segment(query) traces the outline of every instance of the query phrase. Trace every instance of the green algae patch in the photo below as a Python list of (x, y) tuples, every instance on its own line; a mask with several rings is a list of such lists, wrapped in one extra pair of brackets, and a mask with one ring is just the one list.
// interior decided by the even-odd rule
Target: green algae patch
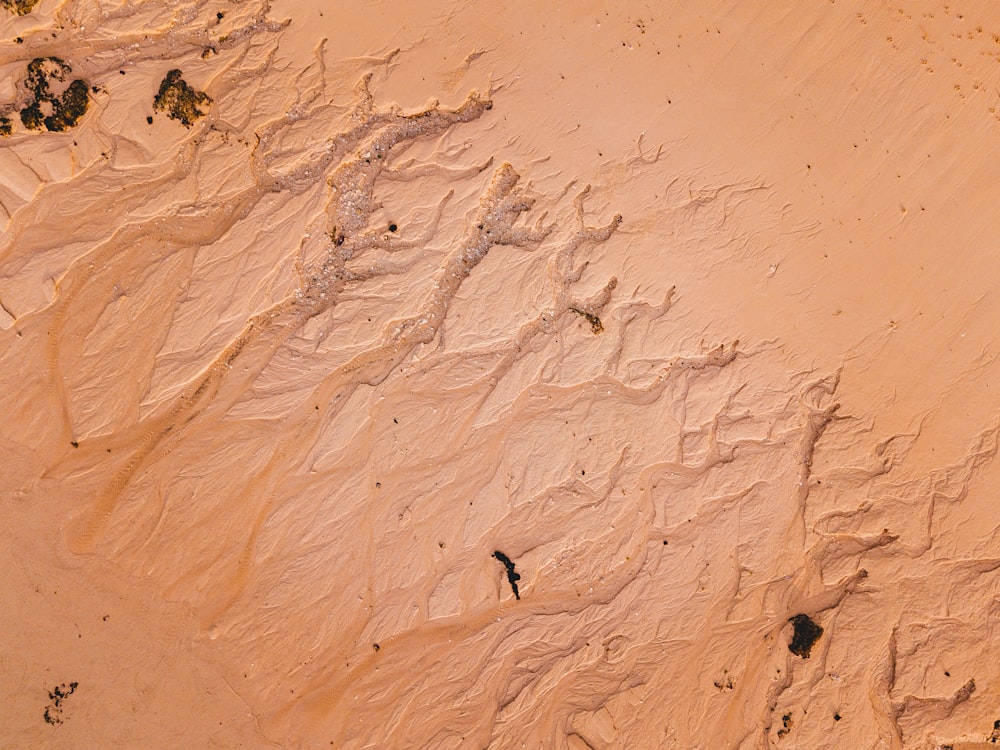
[[(71, 67), (59, 58), (36, 58), (28, 64), (26, 86), (31, 96), (28, 103), (20, 112), (20, 119), (26, 128), (37, 130), (45, 129), (54, 132), (61, 132), (74, 127), (86, 112), (89, 104), (88, 85), (83, 79), (72, 80), (64, 88), (60, 85), (65, 82), (72, 71)], [(62, 88), (61, 92), (53, 91), (53, 84), (57, 84), (57, 88)]]
[(213, 100), (206, 93), (197, 90), (188, 85), (182, 77), (182, 72), (178, 69), (172, 69), (166, 74), (154, 99), (154, 110), (165, 111), (171, 119), (176, 119), (187, 127), (191, 127), (196, 119), (206, 114), (200, 107), (210, 105)]
[(1, 5), (11, 12), (17, 15), (25, 15), (31, 12), (40, 0), (0, 0), (0, 5)]

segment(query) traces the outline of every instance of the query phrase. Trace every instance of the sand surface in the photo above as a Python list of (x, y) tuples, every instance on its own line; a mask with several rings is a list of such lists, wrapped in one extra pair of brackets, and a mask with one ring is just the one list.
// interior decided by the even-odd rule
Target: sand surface
[(1000, 11), (994, 2), (715, 0), (693, 3), (179, 0), (5, 0), (0, 6), (0, 672), (0, 748), (706, 748), (990, 748), (1000, 741), (1000, 461), (998, 169), (1000, 129)]

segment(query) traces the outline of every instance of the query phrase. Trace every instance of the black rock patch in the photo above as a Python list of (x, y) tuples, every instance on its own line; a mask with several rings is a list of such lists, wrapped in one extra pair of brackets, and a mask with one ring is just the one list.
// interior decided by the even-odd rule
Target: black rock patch
[(17, 15), (25, 15), (31, 12), (40, 0), (0, 0), (0, 4), (11, 12)]
[(520, 599), (517, 581), (521, 578), (520, 574), (515, 572), (515, 565), (511, 559), (502, 552), (498, 550), (493, 552), (493, 556), (505, 566), (507, 573), (508, 580), (516, 599)]
[(788, 620), (793, 624), (794, 629), (793, 636), (788, 647), (792, 653), (803, 658), (809, 658), (813, 645), (822, 635), (824, 631), (822, 627), (813, 621), (808, 615), (798, 614)]
[(33, 59), (27, 66), (26, 86), (30, 94), (29, 103), (19, 112), (22, 123), (28, 129), (61, 132), (75, 126), (88, 109), (89, 102), (87, 81), (76, 79), (63, 86), (73, 69), (62, 60), (55, 57)]
[(68, 684), (64, 684), (57, 686), (48, 692), (50, 703), (45, 709), (43, 717), (46, 723), (52, 725), (63, 724), (63, 718), (64, 704), (67, 698), (75, 692), (80, 683), (74, 681)]
[(165, 111), (171, 119), (178, 120), (187, 127), (191, 127), (195, 120), (206, 114), (200, 107), (212, 104), (212, 99), (205, 93), (197, 90), (188, 85), (182, 77), (182, 72), (178, 69), (172, 69), (166, 74), (154, 99), (154, 108), (158, 111)]

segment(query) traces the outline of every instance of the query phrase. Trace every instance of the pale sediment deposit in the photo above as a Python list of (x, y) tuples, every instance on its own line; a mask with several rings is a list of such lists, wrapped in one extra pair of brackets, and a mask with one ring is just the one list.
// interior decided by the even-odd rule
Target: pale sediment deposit
[(991, 2), (717, 2), (689, 3), (383, 2), (13, 0), (0, 3), (0, 427), (1, 747), (490, 748), (646, 749), (989, 748), (1000, 742), (1000, 504), (1000, 362), (995, 153), (1000, 153), (1000, 13)]

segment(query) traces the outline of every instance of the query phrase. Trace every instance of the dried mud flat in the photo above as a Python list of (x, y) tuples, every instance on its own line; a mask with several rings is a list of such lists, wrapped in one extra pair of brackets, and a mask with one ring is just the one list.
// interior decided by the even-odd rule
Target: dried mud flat
[(0, 510), (3, 514), (0, 743), (3, 747), (670, 748), (987, 748), (1000, 744), (1000, 541), (997, 251), (994, 226), (1000, 15), (990, 3), (789, 3), (603, 4), (374, 3), (339, 9), (320, 2), (0, 2)]

